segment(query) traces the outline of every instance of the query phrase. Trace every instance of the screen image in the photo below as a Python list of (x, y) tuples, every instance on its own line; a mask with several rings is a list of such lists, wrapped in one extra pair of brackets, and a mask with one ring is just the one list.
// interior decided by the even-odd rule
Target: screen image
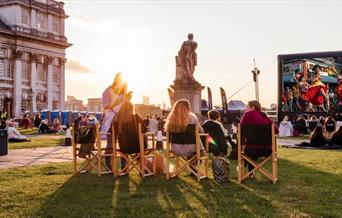
[(312, 57), (308, 58), (304, 57), (283, 59), (280, 66), (281, 72), (281, 106), (280, 110), (283, 112), (336, 112), (342, 103), (342, 54), (341, 57), (326, 57), (320, 58)]

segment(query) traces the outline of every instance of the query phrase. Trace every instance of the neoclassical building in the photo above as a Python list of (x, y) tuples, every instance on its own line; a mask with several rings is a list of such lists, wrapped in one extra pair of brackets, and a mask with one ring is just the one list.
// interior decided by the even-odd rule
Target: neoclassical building
[(25, 111), (39, 111), (43, 109), (53, 110), (58, 109), (64, 109), (65, 105), (65, 51), (70, 45), (65, 37), (64, 24), (67, 17), (64, 10), (64, 3), (53, 0), (0, 0), (0, 110), (5, 111), (19, 118)]

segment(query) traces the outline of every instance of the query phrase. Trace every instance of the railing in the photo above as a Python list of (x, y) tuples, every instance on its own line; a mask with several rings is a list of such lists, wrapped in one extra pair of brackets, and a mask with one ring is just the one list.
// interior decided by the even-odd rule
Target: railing
[(13, 31), (25, 33), (32, 34), (32, 35), (41, 37), (49, 39), (54, 41), (67, 42), (67, 38), (64, 36), (55, 35), (55, 34), (48, 32), (43, 32), (39, 31), (36, 29), (24, 27), (22, 26), (13, 25), (11, 26), (10, 27), (12, 31)]

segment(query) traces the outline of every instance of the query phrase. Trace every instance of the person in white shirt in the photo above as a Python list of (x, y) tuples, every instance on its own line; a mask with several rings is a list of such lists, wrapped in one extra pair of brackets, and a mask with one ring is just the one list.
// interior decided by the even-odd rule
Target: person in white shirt
[(19, 131), (14, 127), (14, 123), (10, 122), (8, 124), (8, 138), (9, 142), (24, 142), (31, 141), (25, 136), (21, 135)]
[(281, 137), (285, 137), (292, 136), (293, 134), (293, 127), (290, 121), (289, 122), (289, 118), (288, 115), (286, 115), (281, 123), (280, 122), (279, 129), (279, 136)]

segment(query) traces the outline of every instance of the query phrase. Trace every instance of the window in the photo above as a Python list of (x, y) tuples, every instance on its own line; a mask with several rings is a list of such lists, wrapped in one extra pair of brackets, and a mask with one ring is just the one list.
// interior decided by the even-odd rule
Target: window
[(22, 15), (21, 20), (22, 24), (24, 24), (28, 25), (29, 23), (29, 11), (23, 8), (22, 9)]
[(38, 14), (37, 17), (37, 27), (39, 30), (43, 30), (46, 31), (47, 17), (47, 16), (42, 14)]
[(5, 60), (4, 59), (0, 59), (0, 77), (5, 77)]
[(25, 80), (30, 80), (30, 71), (29, 62), (25, 61), (23, 61), (22, 64), (22, 79)]
[(40, 63), (38, 63), (37, 66), (37, 76), (38, 80), (43, 82), (47, 82), (47, 75), (46, 70), (44, 66), (44, 64)]
[(59, 31), (59, 19), (57, 17), (53, 17), (52, 31), (58, 33)]
[(11, 78), (12, 78), (10, 70), (10, 68), (9, 64), (10, 64), (8, 59), (1, 59), (0, 57), (0, 77)]

